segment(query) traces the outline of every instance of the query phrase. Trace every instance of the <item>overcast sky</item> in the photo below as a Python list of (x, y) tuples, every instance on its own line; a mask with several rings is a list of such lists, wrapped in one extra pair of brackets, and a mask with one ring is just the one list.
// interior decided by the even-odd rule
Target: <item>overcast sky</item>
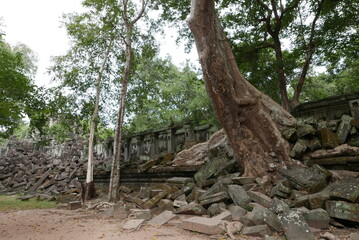
[[(35, 82), (39, 85), (49, 85), (49, 78), (46, 74), (46, 70), (50, 65), (50, 57), (65, 54), (68, 48), (68, 39), (64, 28), (60, 28), (61, 24), (61, 17), (63, 13), (78, 12), (82, 11), (81, 0), (2, 0), (0, 8), (0, 18), (2, 18), (2, 24), (1, 29), (6, 33), (5, 40), (12, 45), (19, 43), (23, 43), (30, 47), (39, 56), (38, 71)], [(195, 64), (197, 57), (195, 50), (188, 55), (184, 53), (183, 47), (176, 47), (175, 40), (171, 35), (176, 35), (174, 31), (161, 40), (161, 52), (160, 56), (171, 55), (174, 62), (178, 66), (187, 59), (191, 59)]]

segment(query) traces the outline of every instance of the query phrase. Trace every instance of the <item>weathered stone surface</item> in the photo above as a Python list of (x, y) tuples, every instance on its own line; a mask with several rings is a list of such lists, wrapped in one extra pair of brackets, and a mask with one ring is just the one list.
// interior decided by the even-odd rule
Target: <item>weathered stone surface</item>
[(249, 209), (247, 204), (251, 202), (251, 198), (249, 197), (247, 193), (242, 186), (236, 185), (229, 185), (228, 188), (228, 192), (230, 196), (234, 203), (235, 204), (245, 209)]
[(324, 128), (320, 130), (321, 141), (322, 143), (322, 147), (329, 149), (337, 147), (339, 144), (339, 140), (337, 135), (327, 128)]
[(161, 226), (169, 221), (175, 217), (176, 215), (174, 214), (170, 211), (165, 211), (163, 212), (157, 216), (156, 216), (149, 221), (148, 224), (154, 226)]
[(250, 220), (255, 224), (257, 225), (266, 224), (273, 230), (278, 232), (282, 230), (282, 227), (276, 214), (268, 209), (266, 208), (254, 208), (250, 215), (249, 216)]
[(351, 125), (352, 126), (356, 128), (357, 129), (359, 129), (359, 118), (354, 118), (356, 119), (352, 119), (350, 123)]
[(137, 229), (143, 224), (145, 220), (143, 219), (128, 219), (127, 222), (126, 220), (122, 226), (123, 229), (126, 230), (133, 230)]
[(212, 217), (212, 218), (228, 221), (232, 221), (232, 216), (230, 211), (226, 210), (225, 211), (219, 214)]
[(82, 208), (82, 203), (79, 201), (72, 201), (68, 203), (68, 209), (71, 210), (75, 210), (81, 208)]
[(216, 234), (220, 234), (224, 229), (224, 225), (222, 224), (222, 220), (213, 218), (195, 217), (194, 217), (183, 220), (181, 224), (181, 228), (184, 229), (202, 233), (210, 235)]
[(159, 201), (167, 196), (169, 192), (167, 190), (163, 190), (163, 191), (157, 194), (157, 195), (152, 198), (148, 200), (144, 203), (143, 204), (144, 207), (149, 209), (156, 205)]
[(196, 203), (190, 203), (190, 204), (183, 206), (179, 207), (176, 211), (176, 213), (181, 214), (195, 215), (199, 215), (199, 216), (207, 214), (207, 210), (201, 205)]
[(302, 126), (300, 126), (297, 130), (297, 134), (299, 139), (300, 138), (308, 136), (313, 136), (316, 132), (316, 130), (312, 125), (306, 124)]
[(228, 209), (231, 213), (232, 217), (232, 220), (237, 221), (238, 221), (248, 212), (245, 209), (239, 206), (233, 205), (232, 205), (228, 207)]
[(277, 214), (281, 214), (289, 210), (290, 208), (288, 204), (281, 200), (275, 197), (274, 197), (268, 209)]
[(272, 199), (266, 195), (262, 193), (253, 191), (247, 191), (248, 195), (254, 202), (258, 203), (267, 208), (270, 206)]
[(327, 229), (329, 226), (330, 218), (328, 214), (324, 209), (320, 208), (316, 209), (315, 209), (302, 212), (302, 214), (304, 218), (310, 227), (320, 229)]
[(351, 233), (348, 240), (359, 240), (359, 233)]
[(304, 218), (300, 212), (296, 210), (291, 210), (284, 212), (280, 217), (280, 221), (282, 225), (283, 229), (288, 240), (297, 240), (301, 239), (310, 240), (315, 240), (315, 238), (308, 225)]
[(214, 175), (221, 167), (222, 166), (226, 164), (228, 160), (229, 160), (227, 156), (218, 156), (220, 157), (213, 158), (208, 161), (205, 166), (195, 173), (194, 178), (198, 184), (200, 184)]
[(338, 127), (337, 131), (336, 135), (337, 134), (339, 141), (340, 144), (346, 143), (345, 142), (349, 133), (351, 129), (351, 125), (350, 122), (351, 122), (353, 118), (347, 115), (343, 115), (341, 119), (341, 121)]
[(208, 161), (208, 153), (207, 155), (208, 149), (208, 143), (206, 142), (204, 143), (200, 143), (193, 146), (189, 149), (184, 150), (178, 153), (173, 161), (173, 166), (186, 166), (201, 165)]
[(304, 139), (298, 139), (294, 146), (291, 150), (289, 156), (296, 159), (300, 158), (305, 152), (308, 146), (308, 140)]
[(285, 128), (281, 130), (281, 133), (284, 138), (288, 141), (291, 142), (295, 142), (297, 139), (298, 138), (296, 133), (296, 129), (294, 128)]
[(200, 198), (202, 198), (206, 193), (206, 191), (198, 187), (195, 187), (191, 192), (186, 198), (187, 202), (196, 202), (198, 203)]
[(340, 219), (347, 220), (355, 222), (359, 222), (359, 204), (347, 203), (348, 202), (338, 201), (327, 201), (326, 204), (326, 210), (328, 213), (330, 217), (332, 217)]
[(318, 138), (315, 138), (308, 141), (308, 147), (310, 150), (312, 152), (321, 148), (322, 147), (321, 143)]
[(251, 184), (255, 183), (255, 179), (250, 177), (233, 177), (232, 179), (234, 184), (243, 185)]
[(359, 136), (357, 137), (352, 137), (348, 143), (348, 145), (352, 146), (359, 147)]
[(208, 206), (213, 203), (216, 203), (225, 201), (229, 199), (227, 192), (220, 192), (210, 195), (208, 195), (202, 198), (199, 203), (204, 206)]
[(135, 219), (141, 219), (148, 220), (152, 218), (152, 217), (151, 213), (149, 209), (130, 209), (130, 213), (129, 217)]
[(284, 169), (280, 171), (282, 175), (286, 177), (291, 183), (293, 187), (299, 190), (304, 190), (310, 193), (317, 192), (321, 190), (326, 186), (329, 179), (331, 178), (332, 174), (328, 171), (322, 167), (318, 165), (314, 165), (309, 168), (305, 168), (298, 166), (294, 166), (288, 169)]
[(208, 211), (210, 215), (210, 216), (214, 216), (219, 214), (227, 210), (227, 207), (225, 203), (221, 202), (220, 203), (216, 203), (212, 204), (208, 207)]
[(187, 206), (188, 204), (188, 202), (187, 201), (175, 200), (174, 199), (173, 206), (178, 208), (183, 206)]
[(276, 183), (276, 185), (272, 188), (271, 193), (271, 197), (277, 196), (278, 197), (283, 198), (287, 198), (292, 192), (289, 181), (287, 179), (283, 179)]
[(273, 233), (267, 225), (257, 225), (255, 226), (248, 226), (243, 228), (242, 233), (244, 235), (256, 236), (263, 237), (266, 235), (270, 235)]
[(339, 200), (343, 200), (352, 202), (354, 203), (359, 202), (359, 178), (345, 178), (340, 180), (339, 180), (327, 186), (323, 191), (328, 191), (330, 194), (331, 198)]

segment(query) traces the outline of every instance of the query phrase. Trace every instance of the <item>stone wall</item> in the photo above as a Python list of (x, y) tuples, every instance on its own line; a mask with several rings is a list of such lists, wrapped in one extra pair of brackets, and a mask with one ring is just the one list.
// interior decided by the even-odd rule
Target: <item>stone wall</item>
[(299, 118), (312, 118), (318, 120), (331, 120), (340, 119), (343, 114), (350, 115), (356, 118), (359, 118), (359, 92), (347, 94), (344, 95), (334, 96), (318, 101), (303, 103), (298, 106), (291, 112), (294, 117)]

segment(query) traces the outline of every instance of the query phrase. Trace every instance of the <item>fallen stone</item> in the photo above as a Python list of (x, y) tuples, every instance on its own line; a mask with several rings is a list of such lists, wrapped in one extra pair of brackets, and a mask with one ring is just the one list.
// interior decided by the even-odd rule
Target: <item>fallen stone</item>
[(180, 214), (197, 215), (202, 216), (200, 215), (205, 215), (207, 214), (207, 210), (201, 205), (196, 203), (190, 203), (190, 204), (182, 206), (176, 210), (176, 213)]
[(308, 143), (308, 147), (310, 150), (312, 152), (321, 148), (322, 146), (320, 141), (316, 138), (309, 140)]
[(352, 126), (356, 128), (357, 129), (359, 129), (359, 118), (355, 118), (353, 119), (352, 119), (350, 123), (351, 125)]
[(209, 211), (210, 216), (214, 216), (219, 214), (227, 210), (227, 207), (225, 203), (223, 202), (218, 202), (220, 203), (215, 203), (210, 205), (208, 208), (208, 213)]
[(287, 198), (292, 192), (291, 188), (289, 187), (290, 185), (289, 181), (286, 179), (284, 179), (276, 183), (276, 185), (272, 188), (271, 193), (271, 197), (277, 196), (278, 197), (283, 198)]
[(113, 218), (115, 214), (115, 210), (114, 207), (110, 207), (105, 209), (99, 213), (99, 217), (104, 219), (108, 219)]
[(208, 153), (207, 155), (208, 149), (208, 144), (209, 143), (205, 142), (204, 143), (200, 143), (193, 146), (189, 149), (186, 149), (178, 153), (173, 161), (173, 166), (188, 166), (201, 165), (208, 161)]
[(221, 167), (221, 166), (225, 165), (228, 160), (229, 160), (228, 157), (224, 156), (218, 156), (220, 157), (213, 158), (208, 161), (207, 164), (198, 171), (195, 173), (194, 178), (198, 184), (200, 184), (214, 175)]
[(296, 210), (291, 210), (284, 212), (280, 217), (280, 221), (282, 225), (283, 229), (288, 240), (297, 240), (301, 239), (310, 240), (315, 240), (315, 238), (308, 225), (304, 218), (300, 212)]
[(130, 209), (130, 213), (129, 217), (135, 219), (141, 219), (148, 220), (152, 218), (152, 217), (151, 213), (149, 209)]
[(48, 172), (45, 172), (42, 176), (28, 191), (29, 192), (33, 192), (37, 190), (45, 180), (50, 174), (50, 171), (46, 171)]
[(259, 225), (266, 224), (273, 230), (278, 232), (282, 230), (282, 227), (276, 214), (268, 209), (266, 208), (254, 208), (248, 217), (254, 224)]
[(156, 205), (160, 200), (164, 198), (168, 195), (168, 191), (166, 190), (165, 190), (161, 192), (157, 194), (157, 195), (143, 203), (143, 206), (148, 209), (149, 209)]
[(308, 146), (308, 141), (304, 139), (298, 139), (297, 141), (291, 150), (289, 154), (289, 156), (293, 158), (298, 159), (304, 154)]
[(281, 200), (275, 197), (274, 197), (268, 209), (277, 214), (281, 214), (289, 210), (290, 208), (288, 204)]
[(296, 141), (298, 137), (296, 131), (296, 129), (294, 128), (285, 128), (281, 130), (281, 133), (284, 138), (288, 141), (290, 142), (294, 142)]
[(252, 191), (248, 191), (248, 195), (254, 202), (258, 203), (263, 206), (267, 208), (270, 206), (272, 199), (264, 194), (263, 194), (259, 192)]
[(251, 201), (251, 199), (248, 195), (247, 193), (242, 186), (236, 185), (229, 185), (228, 188), (228, 192), (235, 205), (242, 207), (242, 208), (250, 210), (248, 206), (248, 205)]
[(327, 201), (326, 204), (326, 210), (328, 213), (330, 217), (357, 222), (359, 222), (359, 204), (347, 203), (348, 202), (338, 201)]
[(336, 147), (339, 146), (339, 140), (337, 135), (333, 132), (327, 128), (324, 128), (320, 130), (320, 133), (322, 145), (323, 148), (331, 149)]
[(187, 202), (196, 202), (198, 203), (200, 198), (202, 198), (206, 193), (206, 191), (198, 187), (195, 187), (187, 197), (187, 199), (186, 197)]
[(315, 135), (316, 131), (313, 126), (309, 125), (310, 124), (306, 124), (302, 126), (300, 126), (297, 130), (298, 139), (299, 138), (310, 136), (311, 136)]
[(175, 217), (176, 215), (174, 214), (170, 211), (165, 211), (163, 212), (157, 216), (156, 216), (149, 221), (148, 224), (154, 226), (161, 226), (169, 221)]
[(243, 185), (251, 184), (255, 183), (255, 179), (250, 177), (233, 177), (232, 180), (234, 184)]
[(238, 221), (248, 212), (245, 209), (239, 206), (234, 205), (230, 205), (228, 209), (231, 213), (233, 222), (234, 221)]
[(241, 233), (244, 235), (256, 236), (263, 237), (266, 235), (270, 235), (273, 233), (267, 225), (257, 225), (255, 226), (250, 226), (244, 227)]
[(347, 115), (343, 115), (341, 119), (341, 121), (339, 125), (337, 130), (337, 134), (339, 141), (340, 144), (346, 143), (345, 142), (349, 133), (351, 129), (351, 125), (350, 122), (351, 122), (353, 118)]
[(150, 189), (147, 187), (141, 187), (139, 193), (138, 197), (142, 199), (146, 199), (150, 198)]
[(316, 209), (315, 209), (302, 212), (302, 214), (304, 218), (310, 227), (320, 229), (327, 229), (329, 226), (330, 218), (328, 214), (324, 209), (320, 208)]
[(320, 234), (320, 237), (328, 240), (339, 240), (334, 234), (327, 232), (323, 233), (325, 234)]
[(82, 204), (81, 201), (72, 201), (68, 203), (68, 209), (71, 210), (75, 210), (81, 208), (82, 208)]
[(173, 205), (173, 206), (178, 208), (184, 206), (188, 205), (188, 202), (186, 201), (174, 200)]
[(206, 196), (202, 199), (200, 199), (199, 204), (201, 204), (203, 206), (208, 206), (213, 203), (216, 203), (225, 201), (229, 199), (227, 192), (220, 192), (210, 195)]
[(283, 169), (279, 172), (290, 181), (292, 186), (296, 189), (300, 190), (304, 190), (310, 193), (318, 192), (319, 191), (326, 187), (328, 182), (332, 175), (329, 171), (324, 168), (320, 166), (315, 164), (309, 168), (306, 168), (298, 166), (294, 166), (288, 169)]
[(126, 220), (122, 226), (123, 229), (126, 230), (134, 230), (139, 229), (139, 227), (143, 224), (145, 220), (143, 219), (128, 219), (127, 222)]
[(222, 220), (213, 218), (195, 217), (194, 217), (183, 220), (181, 224), (181, 228), (184, 229), (202, 233), (210, 235), (222, 233), (225, 229), (223, 223), (222, 225)]
[(223, 212), (211, 218), (213, 218), (223, 220), (230, 221), (232, 220), (232, 216), (230, 211), (227, 210)]
[(331, 197), (332, 198), (338, 200), (343, 200), (348, 201), (354, 203), (359, 202), (359, 178), (345, 178), (340, 180), (339, 180), (329, 185), (322, 191), (328, 191)]
[(359, 233), (351, 233), (348, 240), (359, 240)]

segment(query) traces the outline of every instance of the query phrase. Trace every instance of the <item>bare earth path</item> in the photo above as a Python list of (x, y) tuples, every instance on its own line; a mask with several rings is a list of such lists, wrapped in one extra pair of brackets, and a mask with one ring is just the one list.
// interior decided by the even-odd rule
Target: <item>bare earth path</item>
[(110, 240), (170, 240), (201, 240), (210, 239), (208, 236), (194, 233), (173, 227), (169, 226), (155, 227), (143, 226), (137, 231), (130, 232), (120, 229), (121, 222), (117, 220), (111, 220), (99, 219), (83, 212), (55, 209), (40, 209), (35, 210), (27, 210), (0, 212), (0, 239), (3, 240), (89, 240), (99, 239)]

